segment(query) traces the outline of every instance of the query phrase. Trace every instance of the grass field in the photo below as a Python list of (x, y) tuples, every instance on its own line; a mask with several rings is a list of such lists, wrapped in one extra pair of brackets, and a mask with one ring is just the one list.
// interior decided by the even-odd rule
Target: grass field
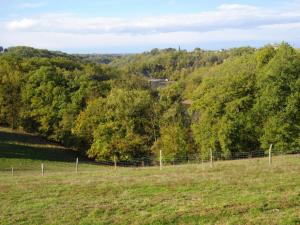
[[(272, 166), (268, 165), (268, 159), (254, 159), (234, 161), (218, 162), (211, 169), (208, 163), (203, 166), (194, 164), (188, 165), (164, 167), (161, 172), (158, 167), (144, 168), (119, 168), (115, 170), (109, 167), (84, 164), (80, 164), (78, 175), (74, 171), (74, 159), (77, 154), (28, 134), (14, 133), (1, 129), (0, 134), (0, 224), (158, 224), (300, 224), (300, 155), (274, 157)], [(46, 171), (45, 176), (41, 176), (39, 169), (42, 161), (50, 171)], [(12, 165), (18, 169), (12, 177), (9, 169)]]

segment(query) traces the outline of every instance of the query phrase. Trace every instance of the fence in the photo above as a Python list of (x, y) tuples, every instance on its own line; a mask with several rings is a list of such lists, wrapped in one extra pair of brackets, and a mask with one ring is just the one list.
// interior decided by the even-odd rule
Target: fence
[(215, 152), (211, 148), (206, 155), (201, 157), (199, 154), (193, 154), (177, 156), (175, 155), (164, 155), (164, 152), (160, 151), (158, 156), (141, 157), (136, 159), (125, 160), (121, 160), (114, 156), (112, 160), (105, 160), (96, 162), (88, 160), (84, 158), (74, 158), (73, 162), (60, 163), (58, 162), (41, 162), (29, 163), (27, 166), (15, 164), (5, 168), (1, 167), (0, 172), (11, 173), (12, 177), (17, 173), (29, 171), (30, 172), (34, 171), (40, 173), (43, 177), (48, 172), (65, 172), (78, 173), (84, 171), (88, 171), (91, 167), (89, 166), (105, 166), (114, 169), (121, 167), (141, 168), (142, 167), (156, 167), (161, 170), (166, 166), (189, 164), (209, 164), (212, 168), (215, 162), (235, 160), (267, 158), (266, 165), (272, 165), (273, 159), (274, 156), (300, 154), (300, 149), (289, 151), (281, 151), (274, 149), (270, 144), (270, 148), (266, 151), (261, 150), (248, 152), (240, 152), (232, 153), (226, 157), (219, 152)]
[(285, 155), (300, 154), (300, 149), (287, 151), (283, 151), (274, 149), (272, 144), (267, 151), (261, 150), (246, 152), (234, 152), (226, 156), (219, 152), (215, 152), (211, 148), (206, 155), (202, 156), (198, 154), (179, 155), (165, 155), (163, 151), (161, 151), (156, 156), (142, 157), (137, 159), (125, 160), (119, 160), (115, 157), (113, 161), (101, 161), (94, 163), (96, 164), (126, 167), (136, 167), (155, 166), (159, 166), (160, 168), (164, 165), (176, 165), (194, 163), (212, 163), (216, 161), (225, 161), (246, 159), (259, 158), (264, 158), (268, 157), (270, 165), (272, 162), (272, 157), (274, 156)]

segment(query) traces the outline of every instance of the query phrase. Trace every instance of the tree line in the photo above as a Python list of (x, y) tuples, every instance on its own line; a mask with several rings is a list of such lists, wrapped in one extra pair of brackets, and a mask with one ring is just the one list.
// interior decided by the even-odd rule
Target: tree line
[[(210, 148), (221, 158), (227, 158), (243, 152), (265, 151), (271, 143), (278, 149), (287, 152), (299, 150), (300, 140), (300, 53), (286, 43), (282, 43), (278, 48), (270, 45), (257, 49), (248, 47), (217, 51), (205, 51), (198, 48), (191, 52), (173, 49), (155, 50), (141, 54), (110, 57), (109, 62), (100, 63), (81, 56), (24, 47), (10, 48), (0, 56), (0, 124), (15, 129), (20, 127), (27, 131), (37, 133), (49, 139), (77, 149), (87, 156), (96, 160), (111, 160), (115, 157), (124, 161), (149, 157), (156, 157), (161, 149), (168, 160), (183, 159), (195, 154), (204, 158), (209, 157)], [(152, 89), (148, 81), (148, 77), (168, 78), (174, 82), (162, 88)]]

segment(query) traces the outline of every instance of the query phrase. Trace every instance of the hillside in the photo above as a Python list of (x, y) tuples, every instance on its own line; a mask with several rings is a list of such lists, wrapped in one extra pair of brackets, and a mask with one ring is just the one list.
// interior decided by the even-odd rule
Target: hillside
[[(194, 158), (205, 160), (210, 159), (210, 150), (216, 159), (232, 159), (240, 155), (266, 154), (271, 143), (275, 152), (288, 153), (300, 153), (300, 119), (299, 107), (300, 97), (300, 53), (286, 42), (277, 46), (270, 45), (257, 49), (245, 47), (212, 51), (197, 49), (190, 51), (179, 49), (155, 49), (141, 54), (123, 55), (110, 55), (104, 65), (98, 55), (84, 57), (26, 47), (11, 48), (0, 56), (0, 126), (23, 129), (28, 132), (38, 134), (50, 140), (80, 151), (94, 161), (121, 161), (126, 162), (147, 160), (152, 165), (158, 160), (161, 150), (169, 162)], [(160, 88), (151, 88), (152, 78), (164, 78), (169, 81), (162, 84)]]
[[(45, 139), (33, 134), (27, 133), (23, 131), (11, 131), (11, 129), (0, 127), (0, 171), (11, 171), (12, 166), (15, 172), (20, 171), (33, 171), (40, 172), (41, 163), (44, 163), (46, 165), (50, 165), (53, 167), (46, 169), (57, 171), (60, 167), (64, 165), (68, 170), (68, 166), (70, 163), (74, 164), (77, 157), (79, 157), (80, 161), (87, 161), (87, 159), (81, 156), (79, 153), (61, 146), (58, 144), (45, 140)], [(73, 165), (72, 168), (73, 171)]]
[[(160, 171), (159, 167), (129, 168), (117, 168), (85, 164), (79, 164), (79, 174), (75, 173), (74, 159), (77, 155), (32, 135), (21, 133), (13, 133), (0, 129), (0, 224), (7, 225), (22, 224), (26, 225), (35, 224), (134, 224), (289, 224), (300, 224), (300, 179), (299, 175), (300, 167), (300, 155), (279, 156), (275, 157), (270, 167), (267, 158), (220, 162), (216, 162), (212, 168), (208, 163), (176, 166), (166, 166)], [(43, 177), (39, 168), (42, 161), (45, 165), (45, 173)], [(13, 177), (10, 169), (11, 165), (16, 166)]]

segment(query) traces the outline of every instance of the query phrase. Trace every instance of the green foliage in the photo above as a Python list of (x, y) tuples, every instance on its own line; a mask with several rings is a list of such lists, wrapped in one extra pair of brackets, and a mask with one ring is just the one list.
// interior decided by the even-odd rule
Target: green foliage
[[(259, 49), (246, 47), (217, 51), (206, 51), (199, 49), (189, 52), (184, 50), (168, 49), (155, 49), (146, 53), (130, 55), (70, 55), (25, 47), (11, 48), (0, 56), (0, 124), (14, 128), (21, 127), (28, 131), (39, 133), (47, 138), (75, 148), (97, 160), (110, 160), (115, 157), (123, 161), (151, 157), (155, 158), (160, 150), (164, 151), (165, 160), (172, 161), (180, 158), (185, 159), (195, 153), (207, 159), (211, 148), (216, 158), (227, 158), (241, 153), (267, 149), (272, 142), (276, 150), (291, 152), (300, 148), (300, 57), (299, 52), (283, 42), (278, 48), (269, 45)], [(164, 82), (165, 86), (157, 89), (150, 86), (149, 78), (169, 78)]]
[(152, 151), (157, 155), (157, 159), (159, 156), (160, 149), (163, 153), (164, 161), (168, 162), (172, 162), (176, 160), (177, 162), (184, 161), (188, 158), (188, 154), (190, 150), (189, 147), (187, 130), (179, 124), (174, 123), (176, 124), (169, 124), (161, 127), (160, 130), (160, 136), (158, 140), (154, 143), (152, 147)]
[(18, 63), (13, 58), (9, 57), (4, 57), (0, 59), (0, 124), (10, 125), (9, 126), (14, 129), (19, 125), (19, 116), (21, 108), (21, 100), (20, 96), (21, 84), (20, 82), (21, 76)]
[(195, 49), (193, 52), (188, 52), (184, 50), (168, 49), (158, 50), (160, 49), (153, 49), (152, 51), (141, 54), (132, 55), (128, 55), (120, 58), (117, 58), (110, 64), (116, 67), (121, 68), (128, 74), (135, 74), (144, 76), (148, 77), (161, 78), (169, 78), (173, 80), (178, 80), (181, 73), (191, 72), (198, 68), (206, 66), (211, 66), (223, 63), (227, 59), (233, 57), (237, 57), (246, 54), (250, 54), (255, 50), (247, 47), (248, 48), (238, 48), (229, 50), (215, 51), (203, 51), (199, 49)]
[(78, 115), (75, 125), (72, 131), (75, 135), (85, 142), (84, 144), (92, 145), (94, 137), (94, 132), (101, 121), (101, 119), (104, 115), (105, 111), (104, 106), (105, 106), (105, 102), (103, 98), (98, 98), (88, 103), (87, 108)]
[(299, 91), (300, 58), (293, 48), (288, 45), (283, 43), (277, 50), (270, 46), (265, 47), (254, 54), (240, 57), (234, 60), (231, 60), (212, 70), (201, 83), (194, 93), (194, 103), (190, 111), (194, 119), (192, 127), (194, 138), (200, 150), (202, 156), (208, 157), (208, 150), (213, 148), (214, 154), (218, 157), (226, 157), (239, 152), (253, 151), (258, 148), (267, 149), (272, 142), (276, 150), (285, 151), (294, 151), (299, 149), (299, 137), (300, 133), (299, 126), (300, 122)]
[[(88, 152), (89, 156), (98, 159), (96, 160), (111, 159), (115, 156), (120, 160), (128, 160), (150, 155), (150, 147), (153, 139), (152, 135), (151, 116), (152, 116), (151, 107), (152, 102), (150, 94), (148, 91), (138, 90), (113, 89), (107, 98), (97, 102), (89, 108), (89, 110), (93, 109), (98, 110), (97, 118), (100, 122), (93, 120), (96, 124), (90, 124), (91, 128), (95, 125), (93, 143)], [(83, 130), (79, 129), (81, 133), (84, 133), (84, 126), (82, 126)], [(86, 117), (82, 113), (81, 118)]]
[(56, 52), (43, 49), (37, 49), (29, 47), (23, 46), (18, 46), (16, 47), (11, 47), (7, 49), (6, 55), (15, 56), (19, 58), (30, 58), (34, 57), (43, 58), (50, 58), (60, 56), (67, 57), (71, 57), (65, 53), (60, 52), (56, 51)]
[(252, 57), (247, 56), (228, 62), (212, 71), (213, 75), (206, 77), (194, 93), (194, 102), (191, 111), (195, 118), (192, 127), (195, 140), (199, 147), (203, 157), (208, 157), (210, 148), (221, 157), (226, 157), (238, 151), (249, 151), (254, 149), (258, 146), (255, 136), (255, 129), (253, 129), (254, 123), (251, 110), (254, 103), (255, 85), (255, 72), (256, 64)]
[(110, 87), (110, 80), (115, 78), (115, 73), (112, 69), (105, 66), (92, 64), (81, 61), (77, 58), (63, 53), (53, 52), (24, 47), (12, 48), (0, 58), (0, 67), (1, 87), (0, 91), (1, 113), (0, 120), (1, 124), (8, 125), (12, 127), (16, 127), (20, 125), (27, 131), (37, 132), (50, 139), (69, 145), (78, 145), (78, 138), (73, 136), (71, 131), (74, 125), (75, 120), (80, 111), (86, 107), (87, 102), (100, 96), (105, 96), (109, 93)]
[(66, 82), (63, 77), (58, 74), (57, 71), (49, 67), (41, 67), (40, 69), (30, 74), (26, 77), (27, 81), (23, 90), (22, 96), (24, 103), (26, 107), (23, 112), (24, 119), (28, 119), (38, 124), (38, 126), (33, 127), (37, 131), (44, 135), (51, 135), (54, 131), (58, 124), (61, 118), (59, 115), (60, 109), (64, 108), (66, 103), (67, 103)]
[(281, 150), (285, 150), (286, 151), (299, 148), (300, 128), (300, 66), (300, 57), (293, 48), (286, 44), (282, 44), (276, 52), (276, 54), (262, 70), (259, 74), (257, 83), (258, 89), (258, 98), (256, 108), (259, 114), (258, 117), (261, 121), (263, 127), (261, 135), (261, 142), (263, 147), (266, 148), (271, 143), (276, 143), (276, 147)]
[(186, 111), (181, 102), (181, 94), (183, 90), (183, 86), (177, 83), (174, 83), (160, 90), (160, 97), (159, 101), (160, 117), (159, 121), (160, 133), (159, 137), (152, 146), (152, 150), (157, 157), (159, 156), (159, 151), (162, 150), (164, 155), (164, 161), (171, 162), (175, 160), (186, 160), (191, 149), (189, 145), (189, 124), (188, 115), (185, 113)]
[(255, 55), (256, 55), (257, 64), (260, 69), (262, 67), (269, 63), (269, 61), (273, 58), (276, 53), (276, 51), (273, 46), (266, 46), (258, 51)]

